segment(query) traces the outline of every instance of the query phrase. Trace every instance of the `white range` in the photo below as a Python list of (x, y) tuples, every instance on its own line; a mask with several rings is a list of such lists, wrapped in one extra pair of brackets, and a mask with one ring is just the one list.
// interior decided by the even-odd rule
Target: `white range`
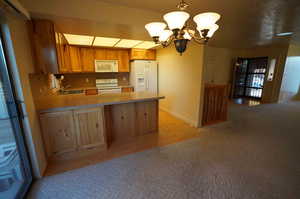
[(96, 79), (96, 86), (97, 88), (99, 93), (119, 93), (121, 92), (121, 88), (122, 87), (118, 86), (118, 79)]

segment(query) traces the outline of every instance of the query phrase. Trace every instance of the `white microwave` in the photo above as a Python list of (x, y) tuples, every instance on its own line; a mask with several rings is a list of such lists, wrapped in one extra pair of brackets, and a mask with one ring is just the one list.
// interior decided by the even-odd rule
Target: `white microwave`
[(118, 60), (95, 60), (95, 72), (118, 72)]

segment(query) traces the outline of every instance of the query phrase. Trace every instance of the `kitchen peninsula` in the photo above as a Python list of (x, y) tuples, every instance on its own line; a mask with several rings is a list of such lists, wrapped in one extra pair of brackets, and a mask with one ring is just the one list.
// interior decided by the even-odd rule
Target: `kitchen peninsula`
[(59, 158), (74, 157), (78, 154), (96, 150), (106, 150), (112, 142), (126, 142), (126, 140), (134, 139), (141, 135), (158, 132), (158, 101), (165, 97), (147, 92), (131, 92), (127, 93), (110, 93), (88, 96), (83, 94), (61, 95), (57, 95), (50, 97), (38, 99), (35, 103), (40, 116), (41, 125), (48, 158)]

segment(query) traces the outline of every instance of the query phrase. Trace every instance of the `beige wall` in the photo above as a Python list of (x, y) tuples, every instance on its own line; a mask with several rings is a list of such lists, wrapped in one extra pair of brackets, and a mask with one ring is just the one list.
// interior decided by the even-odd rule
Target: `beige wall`
[(6, 15), (6, 19), (5, 21), (8, 25), (9, 30), (5, 28), (5, 38), (9, 40), (9, 32), (11, 37), (12, 42), (12, 46), (9, 46), (9, 42), (7, 42), (9, 48), (9, 65), (13, 71), (14, 77), (14, 81), (17, 88), (18, 94), (18, 99), (25, 102), (25, 107), (27, 116), (24, 120), (23, 123), (26, 136), (26, 140), (28, 147), (35, 177), (41, 177), (41, 175), (44, 171), (47, 163), (43, 146), (43, 143), (40, 130), (39, 121), (33, 101), (32, 93), (29, 80), (29, 73), (33, 73), (34, 68), (30, 45), (30, 41), (28, 35), (26, 22), (24, 19), (7, 14)]
[(191, 42), (188, 47), (185, 53), (183, 53), (181, 57), (176, 51), (172, 45), (166, 48), (160, 49), (157, 52), (157, 59), (159, 63), (159, 90), (160, 94), (165, 96), (166, 98), (160, 101), (160, 108), (165, 111), (169, 112), (175, 116), (184, 120), (190, 124), (194, 126), (198, 126), (201, 118), (200, 104), (201, 98), (202, 81), (203, 63), (203, 54), (204, 50), (202, 45), (199, 45)]
[(300, 46), (298, 45), (290, 45), (288, 51), (287, 59), (286, 60), (284, 72), (282, 82), (280, 93), (280, 101), (284, 101), (283, 102), (291, 100), (300, 100)]
[(205, 83), (226, 84), (230, 84), (232, 80), (233, 61), (234, 55), (233, 50), (228, 48), (219, 48), (207, 46), (205, 46), (204, 57), (204, 81)]
[(245, 49), (235, 49), (234, 52), (234, 57), (243, 57), (247, 58), (260, 57), (268, 57), (269, 59), (269, 64), (271, 59), (276, 59), (276, 63), (273, 81), (266, 81), (264, 85), (263, 95), (262, 97), (262, 101), (266, 103), (274, 103), (278, 102), (281, 84), (282, 77), (284, 69), (285, 62), (288, 49), (288, 46), (264, 46), (260, 47)]

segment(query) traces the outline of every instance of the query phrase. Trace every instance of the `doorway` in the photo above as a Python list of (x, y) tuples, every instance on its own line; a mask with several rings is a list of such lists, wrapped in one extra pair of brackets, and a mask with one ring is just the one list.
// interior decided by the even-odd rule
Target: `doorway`
[(242, 98), (259, 99), (259, 101), (262, 97), (264, 85), (264, 82), (268, 64), (268, 57), (260, 57), (258, 58), (238, 58), (235, 66), (234, 73), (235, 79), (234, 84), (234, 88), (233, 97), (236, 98)]
[(32, 177), (29, 159), (26, 150), (22, 128), (21, 119), (21, 115), (17, 106), (17, 102), (11, 74), (9, 69), (7, 66), (6, 58), (1, 35), (0, 36), (0, 198), (11, 199), (18, 198), (23, 198), (29, 187), (32, 181)]

